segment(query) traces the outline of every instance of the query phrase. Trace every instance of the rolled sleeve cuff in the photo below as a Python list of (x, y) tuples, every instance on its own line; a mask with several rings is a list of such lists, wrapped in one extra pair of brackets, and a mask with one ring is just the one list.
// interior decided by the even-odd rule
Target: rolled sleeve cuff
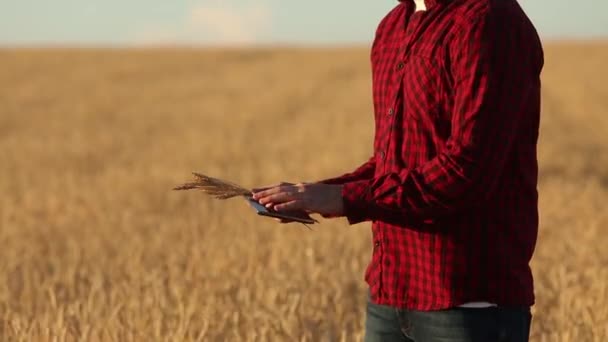
[(344, 215), (347, 219), (350, 225), (352, 225), (370, 220), (369, 211), (370, 213), (370, 205), (372, 202), (372, 198), (371, 185), (369, 181), (358, 181), (344, 184), (342, 190), (342, 195), (344, 207)]

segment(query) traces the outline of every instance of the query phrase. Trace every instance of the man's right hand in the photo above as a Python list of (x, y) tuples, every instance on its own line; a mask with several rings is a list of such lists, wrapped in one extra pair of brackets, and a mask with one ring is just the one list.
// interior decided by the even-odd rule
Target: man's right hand
[[(294, 185), (294, 183), (285, 182), (281, 182), (281, 183), (268, 186), (264, 186), (259, 188), (256, 188), (252, 189), (252, 194), (258, 192), (266, 190), (272, 188), (280, 186)], [(286, 224), (296, 222), (296, 221), (278, 218), (274, 218), (275, 221), (280, 223), (282, 224)], [(272, 206), (270, 203), (267, 207)]]

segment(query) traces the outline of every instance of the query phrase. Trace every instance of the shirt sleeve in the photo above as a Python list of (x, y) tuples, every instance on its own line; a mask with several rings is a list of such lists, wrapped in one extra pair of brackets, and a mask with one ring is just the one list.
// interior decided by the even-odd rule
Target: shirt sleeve
[(525, 104), (531, 96), (540, 96), (540, 84), (539, 75), (542, 68), (542, 52), (535, 30), (524, 23), (510, 21), (499, 15), (486, 14), (473, 21), (463, 22), (455, 37), (448, 43), (454, 86), (454, 102), (450, 135), (443, 149), (432, 159), (416, 168), (386, 174), (370, 179), (345, 184), (343, 188), (345, 215), (351, 224), (369, 220), (399, 220), (406, 223), (410, 219), (416, 221), (435, 218), (484, 201), (491, 195), (496, 181), (500, 176), (517, 135), (518, 128), (526, 116)]
[(375, 173), (375, 158), (371, 157), (369, 160), (359, 167), (353, 172), (344, 174), (338, 177), (332, 178), (327, 179), (319, 181), (319, 183), (339, 185), (351, 182), (361, 181), (365, 180), (369, 180), (373, 178)]

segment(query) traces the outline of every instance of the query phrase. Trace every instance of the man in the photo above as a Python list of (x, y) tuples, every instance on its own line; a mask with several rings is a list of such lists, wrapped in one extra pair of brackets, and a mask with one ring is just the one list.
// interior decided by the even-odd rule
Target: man
[(366, 341), (410, 341), (423, 342), (446, 341), (528, 341), (531, 317), (530, 308), (534, 303), (533, 277), (529, 265), (536, 243), (538, 223), (536, 151), (540, 116), (540, 74), (543, 67), (543, 50), (535, 28), (515, 0), (403, 0), (379, 23), (371, 54), (376, 131), (373, 157), (354, 172), (318, 183), (288, 184), (254, 190), (254, 199), (277, 210), (300, 210), (329, 217), (345, 216), (351, 224), (372, 220), (373, 254), (365, 275), (370, 294), (366, 322)]

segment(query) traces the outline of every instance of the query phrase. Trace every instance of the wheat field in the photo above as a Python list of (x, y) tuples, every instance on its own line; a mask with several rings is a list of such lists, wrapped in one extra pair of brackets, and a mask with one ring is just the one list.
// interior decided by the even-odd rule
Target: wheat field
[[(313, 181), (349, 171), (370, 156), (373, 130), (368, 50), (364, 48), (208, 50), (190, 49), (6, 49), (0, 50), (0, 319), (0, 341), (358, 341), (362, 338), (366, 288), (362, 276), (371, 252), (369, 223), (348, 227), (344, 219), (324, 221), (311, 232), (299, 225), (283, 225), (256, 215), (242, 200), (216, 201), (195, 192), (173, 192), (170, 188), (189, 179), (191, 170), (222, 177), (250, 187), (285, 181)], [(539, 151), (540, 164), (541, 230), (533, 265), (537, 298), (533, 313), (532, 341), (608, 341), (608, 209), (608, 86), (608, 45), (599, 43), (547, 43), (543, 87), (543, 113)]]

